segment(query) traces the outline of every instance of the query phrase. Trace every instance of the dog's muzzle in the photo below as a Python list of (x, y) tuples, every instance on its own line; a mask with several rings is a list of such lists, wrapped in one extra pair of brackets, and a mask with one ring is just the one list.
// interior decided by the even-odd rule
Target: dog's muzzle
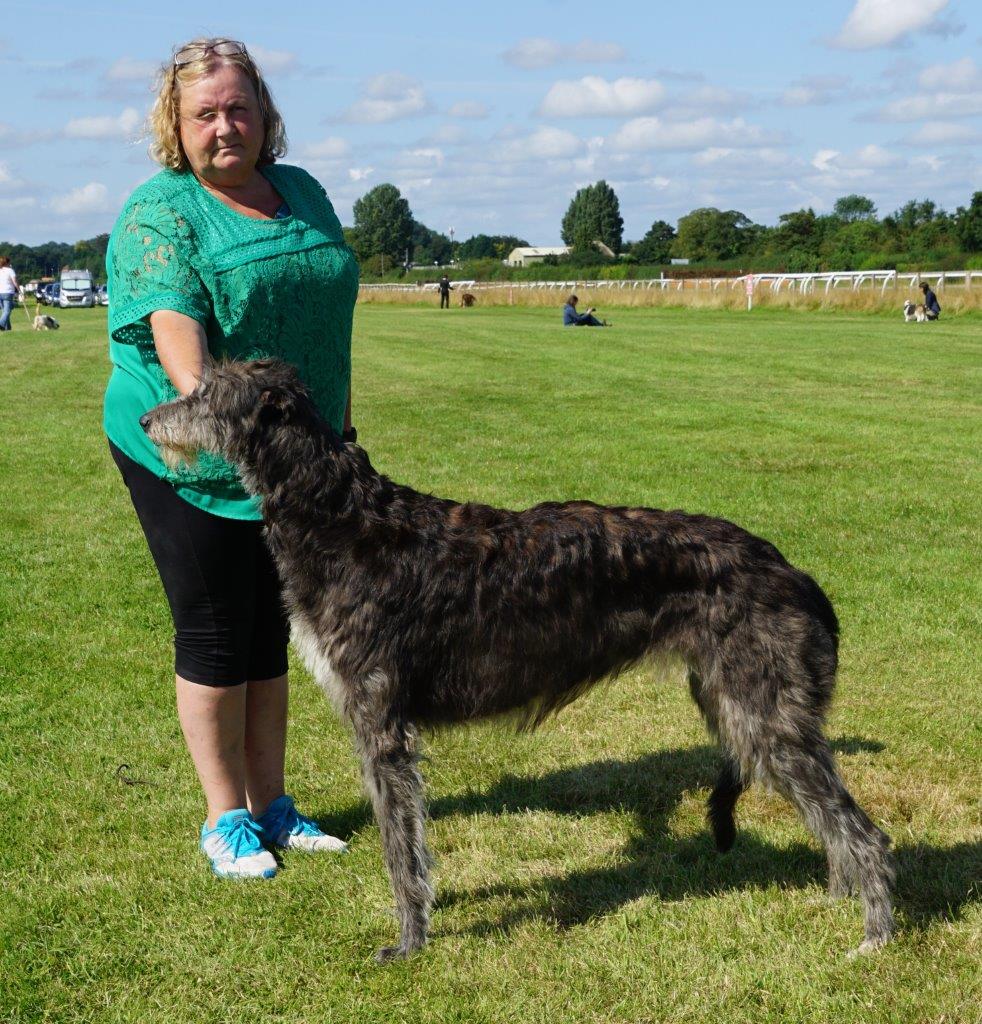
[(148, 431), (151, 421), (151, 417), (149, 413), (146, 413), (139, 418), (139, 423), (144, 432)]

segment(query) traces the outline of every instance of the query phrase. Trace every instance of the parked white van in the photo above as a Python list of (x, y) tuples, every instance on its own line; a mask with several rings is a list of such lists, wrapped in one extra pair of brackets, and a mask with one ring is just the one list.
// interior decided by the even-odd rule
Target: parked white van
[(85, 270), (63, 270), (61, 274), (59, 304), (62, 309), (74, 306), (91, 308), (95, 303), (92, 275), (91, 271)]

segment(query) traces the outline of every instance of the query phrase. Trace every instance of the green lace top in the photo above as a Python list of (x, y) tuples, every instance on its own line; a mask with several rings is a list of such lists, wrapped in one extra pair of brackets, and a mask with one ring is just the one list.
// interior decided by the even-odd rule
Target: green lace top
[(148, 319), (153, 310), (167, 309), (186, 314), (204, 325), (212, 356), (247, 359), (275, 356), (295, 364), (325, 418), (340, 431), (349, 389), (352, 318), (358, 283), (357, 261), (344, 241), (340, 223), (321, 185), (301, 168), (275, 164), (261, 169), (290, 209), (290, 216), (268, 220), (253, 219), (234, 211), (206, 191), (192, 174), (163, 170), (137, 189), (128, 200), (111, 234), (107, 255), (111, 373), (104, 401), (104, 428), (109, 439), (130, 458), (173, 484), (180, 495), (193, 504), (227, 518), (260, 520), (259, 505), (245, 494), (234, 468), (216, 455), (203, 453), (196, 465), (172, 472), (139, 426), (139, 418), (152, 407), (177, 395), (157, 356)]

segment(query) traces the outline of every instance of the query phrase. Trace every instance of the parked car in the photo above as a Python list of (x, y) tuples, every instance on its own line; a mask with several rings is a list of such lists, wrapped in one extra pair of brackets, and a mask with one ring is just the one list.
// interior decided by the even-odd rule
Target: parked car
[(61, 274), (59, 300), (58, 304), (61, 308), (78, 307), (91, 308), (95, 303), (92, 275), (91, 271), (64, 269)]
[(96, 304), (106, 306), (109, 304), (108, 290), (106, 285), (99, 285), (94, 290), (94, 296)]
[(60, 296), (60, 283), (53, 282), (46, 285), (40, 290), (39, 295), (41, 302), (45, 305), (58, 305)]

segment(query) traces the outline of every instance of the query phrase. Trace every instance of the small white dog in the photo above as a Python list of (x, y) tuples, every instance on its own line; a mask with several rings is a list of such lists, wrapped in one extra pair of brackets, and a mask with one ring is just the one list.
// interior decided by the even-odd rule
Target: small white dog
[(57, 330), (60, 326), (59, 322), (52, 316), (45, 314), (39, 314), (34, 317), (33, 322), (33, 328), (35, 331), (48, 330)]
[(903, 309), (905, 322), (927, 322), (926, 309), (923, 304), (915, 304), (911, 299), (906, 299)]

